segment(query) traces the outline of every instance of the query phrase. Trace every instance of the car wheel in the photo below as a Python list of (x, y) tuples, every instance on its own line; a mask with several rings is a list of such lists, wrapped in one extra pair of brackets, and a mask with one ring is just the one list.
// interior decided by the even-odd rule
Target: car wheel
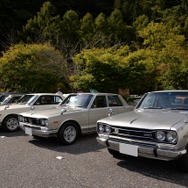
[(180, 170), (186, 172), (188, 172), (188, 153), (185, 154), (185, 155), (178, 159), (177, 160), (176, 167)]
[(12, 132), (17, 130), (18, 128), (19, 122), (18, 124), (18, 119), (16, 115), (12, 115), (8, 116), (4, 119), (3, 124), (3, 128), (4, 128), (9, 131)]
[(74, 123), (72, 122), (68, 122), (64, 124), (60, 129), (58, 133), (57, 138), (60, 143), (64, 145), (69, 145), (73, 144), (76, 140), (78, 136), (79, 132), (78, 126)]

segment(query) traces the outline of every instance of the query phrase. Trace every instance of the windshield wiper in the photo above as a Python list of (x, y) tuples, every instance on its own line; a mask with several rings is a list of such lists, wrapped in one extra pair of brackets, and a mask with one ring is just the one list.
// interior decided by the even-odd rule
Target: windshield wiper
[(175, 108), (171, 108), (171, 110), (188, 110), (188, 108), (181, 107), (177, 107)]
[(148, 107), (144, 107), (144, 109), (163, 109), (160, 107), (154, 107), (150, 106)]

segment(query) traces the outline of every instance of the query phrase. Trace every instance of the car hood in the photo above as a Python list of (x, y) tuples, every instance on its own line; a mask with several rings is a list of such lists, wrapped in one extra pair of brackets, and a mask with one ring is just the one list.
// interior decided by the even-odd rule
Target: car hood
[(12, 109), (24, 108), (28, 108), (29, 106), (25, 104), (12, 104), (8, 105), (0, 105), (0, 111), (3, 110), (4, 110), (7, 109), (5, 110)]
[(39, 111), (35, 111), (35, 110), (22, 113), (20, 113), (20, 115), (27, 116), (27, 117), (40, 118), (48, 118), (61, 115), (62, 114), (66, 114), (75, 113), (87, 110), (83, 108), (73, 107), (65, 107), (57, 106), (59, 107), (54, 107), (44, 110)]
[(98, 122), (101, 122), (116, 126), (125, 127), (137, 128), (150, 129), (170, 129), (173, 127), (178, 128), (179, 123), (181, 125), (186, 123), (183, 121), (187, 121), (187, 117), (186, 113), (183, 113), (171, 111), (153, 110), (142, 110), (138, 111), (136, 110), (129, 112), (120, 114), (99, 120)]

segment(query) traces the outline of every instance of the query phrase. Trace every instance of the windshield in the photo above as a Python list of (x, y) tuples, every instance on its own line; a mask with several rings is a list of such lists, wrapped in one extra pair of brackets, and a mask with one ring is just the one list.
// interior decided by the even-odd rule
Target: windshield
[(17, 103), (22, 104), (28, 104), (32, 102), (36, 97), (36, 95), (25, 95), (21, 97), (17, 102)]
[(3, 95), (1, 96), (0, 97), (0, 103), (2, 103), (8, 95)]
[(147, 94), (142, 100), (138, 107), (135, 108), (153, 109), (163, 109), (180, 110), (188, 110), (188, 92), (175, 92), (171, 91), (173, 92), (152, 92)]
[(93, 96), (94, 95), (88, 94), (77, 94), (73, 95), (70, 95), (63, 101), (61, 105), (63, 105), (75, 107), (87, 108)]

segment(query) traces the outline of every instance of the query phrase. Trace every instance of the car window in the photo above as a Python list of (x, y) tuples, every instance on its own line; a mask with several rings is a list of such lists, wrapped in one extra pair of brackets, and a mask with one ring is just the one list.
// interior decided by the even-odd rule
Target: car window
[(10, 101), (7, 103), (14, 103), (18, 101), (18, 99), (22, 96), (16, 96), (12, 97)]
[(110, 107), (117, 106), (123, 106), (123, 105), (121, 101), (117, 95), (109, 95), (108, 97), (109, 105)]
[(92, 105), (92, 108), (98, 108), (107, 107), (106, 96), (96, 96), (96, 97)]
[(74, 95), (70, 95), (66, 98), (64, 100), (62, 103), (62, 105), (71, 106), (78, 107), (87, 108), (93, 96), (94, 95), (88, 94), (78, 94)]
[(141, 102), (137, 108), (159, 108), (166, 109), (164, 108), (177, 109), (188, 109), (188, 92), (153, 92), (155, 93), (150, 93), (147, 95), (145, 97)]
[(28, 104), (35, 100), (35, 98), (38, 96), (34, 95), (25, 95), (21, 97), (17, 102), (17, 103), (22, 104)]
[[(35, 105), (47, 105), (54, 104), (58, 104), (57, 101), (58, 103), (58, 98), (55, 98), (55, 96), (45, 95), (44, 96), (40, 96), (34, 104)], [(59, 103), (63, 101), (60, 101), (60, 96), (59, 98)]]

